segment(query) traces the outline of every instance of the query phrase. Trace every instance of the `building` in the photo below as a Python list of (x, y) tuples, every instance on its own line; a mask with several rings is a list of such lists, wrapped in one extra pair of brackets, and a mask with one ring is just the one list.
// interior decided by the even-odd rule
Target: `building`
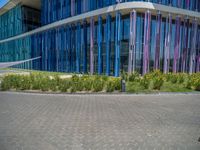
[(136, 71), (143, 74), (156, 69), (159, 69), (165, 73), (170, 72), (186, 72), (191, 73), (200, 71), (200, 0), (116, 0), (17, 0), (10, 0), (4, 7), (0, 9), (0, 62), (21, 60), (41, 56), (41, 59), (18, 66), (22, 68), (61, 72), (69, 72), (99, 74), (103, 74), (117, 76), (123, 71), (130, 73)]

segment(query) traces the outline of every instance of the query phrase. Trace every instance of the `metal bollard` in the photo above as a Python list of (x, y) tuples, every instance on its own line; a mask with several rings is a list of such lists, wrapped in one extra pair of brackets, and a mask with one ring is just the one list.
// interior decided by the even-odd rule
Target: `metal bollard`
[(126, 92), (126, 82), (123, 78), (121, 81), (121, 90), (122, 92)]

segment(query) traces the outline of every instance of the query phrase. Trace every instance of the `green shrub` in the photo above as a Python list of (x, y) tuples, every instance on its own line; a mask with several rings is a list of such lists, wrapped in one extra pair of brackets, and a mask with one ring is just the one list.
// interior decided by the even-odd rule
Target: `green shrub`
[[(21, 83), (19, 87), (20, 90), (30, 90), (31, 88), (31, 83), (32, 85), (31, 80), (29, 76), (21, 76), (20, 75), (19, 80)], [(18, 89), (17, 86), (16, 89)]]
[(40, 86), (40, 90), (45, 91), (49, 91), (50, 89), (49, 84), (50, 80), (47, 76), (46, 78), (42, 78), (40, 83), (41, 85)]
[(115, 90), (120, 91), (121, 91), (121, 78), (114, 78), (115, 86)]
[(187, 86), (187, 88), (193, 89), (199, 91), (200, 91), (200, 73), (195, 73), (197, 74), (193, 74), (188, 77)]
[(41, 90), (42, 84), (42, 80), (46, 77), (40, 73), (31, 73), (30, 75), (30, 79), (32, 84), (32, 88), (31, 86), (32, 90)]
[(140, 79), (140, 85), (144, 87), (145, 89), (149, 89), (150, 81), (150, 79), (146, 76), (144, 76), (144, 77)]
[(177, 74), (172, 74), (171, 73), (170, 78), (171, 83), (175, 83), (174, 84), (178, 82), (178, 78)]
[(89, 78), (88, 78), (84, 80), (83, 81), (83, 86), (84, 90), (89, 91), (91, 91), (93, 86), (93, 80)]
[(197, 82), (196, 82), (194, 86), (196, 91), (200, 91), (200, 80)]
[(84, 91), (91, 91), (98, 92), (106, 90), (107, 92), (120, 91), (121, 89), (121, 79), (126, 79), (127, 91), (136, 92), (142, 92), (155, 90), (168, 91), (188, 91), (195, 90), (200, 91), (200, 73), (197, 73), (190, 75), (182, 73), (176, 74), (171, 73), (163, 74), (159, 71), (153, 71), (141, 77), (138, 73), (134, 73), (130, 75), (128, 75), (125, 73), (122, 74), (123, 78), (116, 78), (112, 77), (95, 75), (96, 76), (85, 75), (80, 77), (76, 75), (73, 75), (72, 78), (66, 79), (62, 79), (56, 74), (52, 75), (40, 73), (31, 73), (30, 76), (20, 75), (7, 75), (1, 79), (1, 90), (8, 90), (12, 89), (21, 90), (29, 90), (31, 89), (35, 90), (50, 91), (73, 92)]
[(71, 94), (72, 93), (76, 93), (77, 91), (77, 90), (76, 86), (73, 85), (70, 89)]
[(168, 73), (163, 75), (165, 82), (170, 82), (171, 73)]
[(58, 89), (62, 92), (68, 92), (69, 88), (70, 90), (71, 85), (72, 85), (70, 80), (66, 79), (62, 79), (64, 80), (60, 80), (58, 87)]
[(2, 79), (1, 86), (1, 90), (5, 91), (11, 89), (11, 82), (9, 77), (7, 76), (6, 76)]
[(73, 75), (71, 79), (73, 83), (74, 82), (78, 82), (79, 81), (79, 77), (77, 75)]
[(54, 91), (54, 92), (58, 90), (57, 89), (58, 83), (56, 79), (50, 79), (48, 84), (49, 86), (49, 90)]
[(144, 86), (141, 85), (140, 82), (128, 82), (126, 86), (127, 92), (133, 93), (137, 93), (141, 92), (145, 90)]
[(129, 76), (128, 78), (128, 72), (127, 74), (124, 70), (121, 74), (121, 78), (126, 81), (128, 81)]
[(115, 91), (115, 84), (113, 80), (109, 80), (107, 83), (106, 88), (106, 92), (111, 92)]
[(120, 91), (121, 89), (121, 80), (118, 78), (111, 78), (111, 79), (107, 81), (106, 87), (106, 91), (109, 92), (114, 92), (116, 89), (116, 91)]
[(106, 82), (100, 79), (99, 80), (95, 79), (93, 82), (93, 90), (94, 92), (98, 92), (103, 91), (105, 83)]
[(24, 78), (19, 75), (8, 75), (4, 77), (1, 84), (1, 89), (4, 90), (17, 89), (21, 89), (22, 86), (24, 86), (24, 81), (22, 84), (22, 78)]
[(158, 77), (153, 79), (153, 89), (156, 90), (160, 90), (160, 89), (164, 82), (164, 80), (162, 76), (158, 76)]
[(184, 86), (186, 85), (183, 84), (178, 84), (180, 83), (173, 84), (170, 82), (164, 82), (163, 86), (161, 87), (160, 91), (165, 92), (191, 92), (192, 90)]
[(79, 80), (79, 82), (77, 82), (74, 84), (76, 87), (77, 91), (83, 91), (84, 89), (84, 84), (82, 80)]
[(133, 82), (139, 80), (140, 76), (138, 72), (137, 72), (130, 74), (128, 77), (128, 81)]
[(72, 93), (76, 93), (77, 91), (77, 84), (75, 84), (73, 83), (70, 89), (71, 94)]
[(147, 74), (146, 73), (147, 78), (151, 79), (156, 78), (164, 75), (163, 74), (163, 73), (159, 71), (161, 70), (154, 70), (154, 71)]
[(178, 76), (178, 83), (182, 84), (183, 83), (187, 80), (188, 77), (187, 74), (183, 73), (179, 73)]
[(109, 77), (104, 75), (101, 77), (103, 81), (108, 81), (109, 79)]

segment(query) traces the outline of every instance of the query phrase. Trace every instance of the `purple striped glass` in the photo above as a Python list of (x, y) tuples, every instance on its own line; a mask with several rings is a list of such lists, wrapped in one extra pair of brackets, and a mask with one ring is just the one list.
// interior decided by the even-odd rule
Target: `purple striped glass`
[(74, 16), (75, 14), (75, 0), (71, 0), (71, 16)]
[(186, 69), (187, 64), (186, 66), (187, 61), (188, 47), (188, 43), (189, 29), (189, 19), (187, 18), (185, 18), (184, 22), (183, 37), (183, 42), (184, 40), (183, 46), (182, 61), (182, 72), (186, 72), (187, 68)]
[(150, 40), (150, 36), (151, 20), (151, 13), (149, 10), (145, 12), (145, 16), (144, 20), (145, 18), (144, 25), (144, 40), (143, 55), (143, 75), (144, 75), (149, 72), (149, 56)]
[(154, 69), (157, 70), (160, 68), (160, 44), (161, 40), (160, 42), (161, 30), (162, 16), (160, 13), (161, 12), (158, 12), (157, 17), (156, 33), (155, 50), (155, 58)]
[(189, 9), (190, 5), (190, 0), (186, 0), (186, 8)]
[(171, 14), (169, 14), (166, 20), (166, 29), (165, 34), (166, 32), (165, 37), (165, 43), (164, 58), (164, 69), (163, 67), (164, 73), (168, 73), (169, 72), (170, 58), (170, 51), (171, 43), (172, 27), (172, 18)]
[(194, 19), (192, 23), (192, 31), (191, 46), (190, 58), (189, 67), (189, 73), (191, 74), (195, 72), (196, 57), (196, 48), (197, 38), (197, 34), (198, 24), (197, 19)]
[(180, 16), (177, 16), (176, 19), (176, 25), (175, 38), (174, 53), (173, 68), (173, 72), (176, 73), (177, 73), (178, 69), (178, 62), (179, 56), (180, 42), (180, 28), (181, 20)]

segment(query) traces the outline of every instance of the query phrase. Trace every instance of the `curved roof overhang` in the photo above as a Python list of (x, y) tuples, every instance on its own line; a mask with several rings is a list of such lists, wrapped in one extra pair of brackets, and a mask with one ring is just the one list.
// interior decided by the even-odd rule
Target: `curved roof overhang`
[(31, 8), (40, 9), (41, 4), (41, 0), (8, 0), (8, 2), (1, 8), (0, 9), (0, 15), (4, 14), (6, 12), (19, 4), (31, 7)]
[(38, 57), (30, 59), (24, 60), (19, 61), (11, 62), (0, 63), (0, 69), (2, 69), (10, 67), (21, 64), (24, 64), (22, 63), (33, 61), (41, 58), (41, 56)]

